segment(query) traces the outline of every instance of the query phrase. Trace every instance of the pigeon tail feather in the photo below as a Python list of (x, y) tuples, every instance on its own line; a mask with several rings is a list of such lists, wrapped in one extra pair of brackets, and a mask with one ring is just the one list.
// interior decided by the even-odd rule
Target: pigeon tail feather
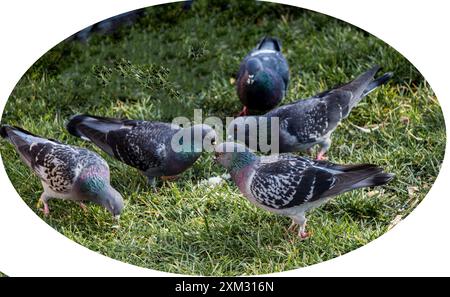
[(66, 125), (66, 128), (69, 133), (77, 137), (83, 138), (83, 134), (78, 130), (77, 126), (82, 123), (85, 119), (89, 118), (91, 116), (85, 115), (75, 115), (71, 117)]
[(362, 74), (351, 82), (345, 85), (340, 89), (344, 90), (349, 91), (353, 93), (353, 98), (349, 105), (350, 109), (357, 105), (358, 103), (364, 96), (363, 97), (364, 92), (373, 80), (375, 74), (379, 71), (380, 67), (381, 66), (375, 65), (370, 69)]
[(350, 170), (336, 175), (336, 181), (335, 186), (326, 192), (326, 196), (333, 196), (355, 189), (365, 187), (370, 187), (375, 186), (382, 185), (388, 182), (393, 179), (394, 175), (389, 173), (385, 173), (382, 168), (372, 165), (368, 164), (368, 165), (359, 167), (355, 167), (355, 170)]
[(270, 50), (281, 51), (281, 42), (277, 38), (265, 36), (260, 42), (257, 47), (258, 50), (268, 49)]
[(71, 117), (66, 126), (66, 128), (70, 134), (88, 141), (92, 141), (91, 135), (86, 135), (87, 133), (91, 134), (94, 130), (100, 134), (104, 134), (114, 129), (119, 129), (124, 125), (124, 121), (112, 118), (103, 117), (87, 115), (76, 115)]
[(131, 123), (134, 121), (126, 120), (122, 120), (111, 118), (87, 115), (74, 115), (69, 121), (66, 126), (68, 132), (75, 136), (94, 143), (105, 151), (110, 155), (114, 155), (111, 147), (107, 143), (107, 138), (109, 132), (123, 128), (126, 123)]
[(384, 84), (385, 84), (393, 77), (394, 73), (393, 72), (389, 72), (387, 73), (386, 73), (380, 77), (374, 80), (367, 86), (362, 95), (362, 97), (364, 97), (366, 96), (378, 87)]
[(0, 128), (0, 136), (3, 138), (7, 138), (8, 136), (7, 128), (10, 126), (5, 125), (1, 125)]
[(392, 180), (395, 176), (394, 174), (381, 172), (383, 173), (376, 174), (354, 185), (354, 188), (371, 187), (383, 185), (387, 183)]
[(4, 125), (2, 125), (0, 129), (0, 133), (1, 137), (6, 138), (7, 138), (10, 136), (10, 132), (13, 131), (17, 131), (24, 134), (35, 137), (42, 138), (28, 131), (16, 126)]

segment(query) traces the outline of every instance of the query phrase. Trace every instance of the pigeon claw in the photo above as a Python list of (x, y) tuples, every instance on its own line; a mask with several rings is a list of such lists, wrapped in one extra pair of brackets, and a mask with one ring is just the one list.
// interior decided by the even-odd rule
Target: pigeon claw
[(248, 109), (245, 105), (242, 110), (238, 115), (239, 116), (244, 116), (248, 115)]
[(310, 233), (306, 231), (303, 231), (299, 233), (300, 240), (304, 240), (308, 239), (311, 235)]
[[(47, 202), (42, 199), (39, 199), (37, 204), (37, 208), (41, 210), (46, 218), (49, 215), (50, 211), (49, 207)], [(43, 208), (41, 208), (41, 205), (43, 205)]]
[(47, 203), (45, 201), (44, 203), (44, 207), (42, 211), (43, 211), (45, 217), (46, 215), (46, 217), (50, 214), (50, 210)]
[(79, 202), (79, 205), (84, 212), (87, 213), (88, 212), (88, 208), (87, 207), (83, 202)]
[(323, 160), (327, 160), (328, 158), (326, 157), (324, 152), (319, 152), (317, 156), (317, 160), (321, 161)]

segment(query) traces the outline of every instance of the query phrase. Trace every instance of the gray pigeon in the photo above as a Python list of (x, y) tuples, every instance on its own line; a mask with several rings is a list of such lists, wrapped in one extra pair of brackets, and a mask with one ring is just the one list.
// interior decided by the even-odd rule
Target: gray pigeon
[[(151, 185), (155, 185), (155, 177), (161, 177), (165, 179), (172, 179), (192, 166), (201, 154), (205, 143), (214, 146), (217, 136), (216, 132), (209, 126), (201, 124), (186, 128), (172, 124), (153, 121), (131, 120), (126, 120), (85, 115), (76, 115), (70, 119), (67, 125), (67, 130), (73, 135), (91, 141), (111, 156), (128, 165), (137, 168), (147, 177)], [(172, 142), (175, 136), (181, 134), (193, 137), (189, 143), (181, 137), (179, 143), (183, 148), (179, 151), (173, 149)]]
[(216, 160), (228, 170), (233, 180), (246, 198), (257, 206), (271, 212), (292, 218), (292, 225), (288, 228), (292, 230), (299, 224), (298, 236), (302, 239), (306, 239), (309, 235), (305, 228), (306, 224), (305, 212), (321, 205), (334, 196), (358, 188), (383, 185), (393, 179), (394, 175), (389, 173), (384, 173), (382, 169), (374, 165), (369, 164), (343, 165), (334, 164), (327, 161), (316, 161), (290, 154), (284, 154), (259, 157), (243, 145), (231, 142), (227, 142), (215, 146)]
[(77, 201), (85, 209), (83, 201), (88, 201), (93, 202), (102, 206), (109, 210), (114, 217), (118, 218), (124, 206), (122, 197), (110, 184), (110, 173), (108, 164), (98, 155), (86, 149), (63, 144), (51, 139), (42, 138), (20, 128), (6, 125), (0, 127), (0, 135), (11, 142), (25, 164), (29, 166), (41, 180), (44, 190), (40, 198), (44, 205), (44, 214), (49, 215), (48, 200), (53, 198)]
[(238, 95), (244, 107), (239, 115), (248, 115), (248, 109), (262, 111), (266, 111), (271, 109), (280, 103), (286, 93), (289, 81), (289, 70), (287, 62), (281, 51), (281, 43), (277, 38), (269, 37), (264, 37), (255, 48), (245, 57), (240, 66), (236, 85)]
[[(240, 140), (245, 138), (245, 142), (248, 146), (252, 142), (251, 135), (258, 135), (255, 133), (249, 133), (249, 128), (248, 123), (252, 120), (259, 124), (263, 119), (269, 123), (271, 118), (278, 117), (279, 121), (279, 152), (286, 152), (309, 151), (314, 145), (318, 144), (322, 147), (318, 154), (317, 159), (321, 160), (331, 144), (331, 135), (341, 121), (347, 117), (352, 109), (364, 97), (379, 86), (386, 83), (394, 75), (388, 72), (377, 79), (373, 79), (380, 67), (375, 66), (369, 70), (350, 82), (341, 86), (325, 91), (307, 99), (301, 99), (292, 103), (277, 108), (261, 116), (256, 116), (238, 117), (231, 122), (227, 129), (227, 134), (228, 140)], [(267, 133), (270, 135), (270, 125)]]

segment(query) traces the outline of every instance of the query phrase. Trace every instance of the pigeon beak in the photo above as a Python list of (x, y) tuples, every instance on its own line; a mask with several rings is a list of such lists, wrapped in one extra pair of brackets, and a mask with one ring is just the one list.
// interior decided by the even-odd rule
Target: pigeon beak
[(116, 215), (115, 214), (114, 219), (118, 224), (120, 220), (120, 215)]

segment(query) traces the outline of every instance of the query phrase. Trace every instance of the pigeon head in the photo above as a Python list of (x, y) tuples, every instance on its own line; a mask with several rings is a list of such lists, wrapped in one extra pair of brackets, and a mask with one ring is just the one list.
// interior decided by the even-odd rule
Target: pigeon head
[(246, 69), (248, 73), (249, 77), (249, 80), (246, 82), (249, 84), (250, 77), (254, 77), (259, 72), (263, 70), (263, 66), (260, 60), (256, 58), (252, 58), (254, 59), (249, 59), (246, 63)]
[(241, 144), (232, 142), (226, 142), (220, 144), (215, 147), (215, 160), (224, 167), (231, 172), (235, 172), (253, 163), (259, 158), (245, 146)]
[(246, 78), (245, 83), (248, 87), (253, 87), (257, 89), (265, 90), (265, 92), (269, 92), (272, 87), (272, 82), (275, 78), (272, 74), (270, 69), (264, 69), (263, 65), (259, 59), (255, 58), (253, 59), (249, 59), (246, 63), (246, 70), (247, 74)]
[(193, 151), (200, 152), (204, 150), (212, 152), (218, 140), (218, 136), (216, 132), (213, 128), (208, 125), (204, 124), (197, 124), (190, 127), (191, 142), (191, 146), (193, 146)]
[(98, 171), (94, 168), (89, 168), (83, 171), (79, 176), (78, 185), (79, 192), (84, 199), (95, 203), (104, 207), (116, 218), (118, 218), (124, 206), (123, 199), (120, 193), (111, 186), (109, 180), (109, 175), (107, 170)]
[(122, 197), (120, 193), (111, 186), (109, 184), (108, 187), (103, 191), (96, 193), (96, 202), (104, 207), (117, 219), (119, 218), (124, 206), (124, 202)]
[(90, 196), (92, 201), (93, 202), (106, 208), (114, 217), (114, 218), (118, 219), (121, 213), (124, 206), (123, 198), (120, 193), (111, 186), (107, 185), (104, 189), (90, 192), (88, 196)]

